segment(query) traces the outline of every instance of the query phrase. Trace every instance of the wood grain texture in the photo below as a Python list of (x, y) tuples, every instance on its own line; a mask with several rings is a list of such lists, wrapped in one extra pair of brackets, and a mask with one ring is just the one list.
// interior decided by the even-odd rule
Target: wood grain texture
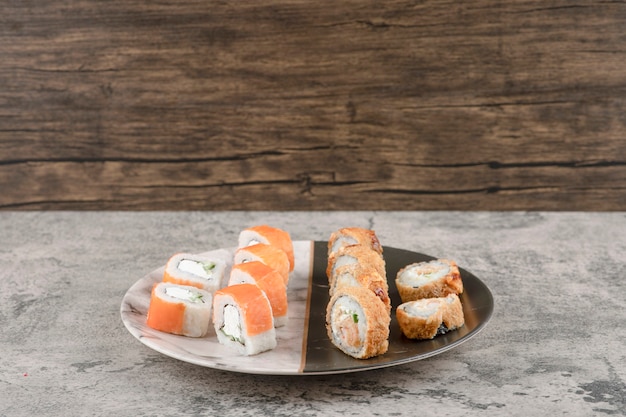
[(333, 210), (337, 209), (416, 210), (624, 210), (626, 206), (626, 2), (620, 1), (571, 2), (567, 1), (338, 1), (162, 1), (158, 2), (73, 0), (41, 2), (8, 0), (0, 4), (0, 209), (145, 210)]

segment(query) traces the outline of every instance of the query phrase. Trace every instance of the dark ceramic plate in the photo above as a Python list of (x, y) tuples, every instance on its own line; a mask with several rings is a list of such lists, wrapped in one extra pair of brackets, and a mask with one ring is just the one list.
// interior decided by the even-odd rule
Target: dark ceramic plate
[[(486, 285), (474, 275), (459, 267), (464, 285), (464, 293), (460, 296), (465, 318), (465, 325), (461, 328), (425, 341), (410, 340), (403, 336), (395, 318), (395, 308), (392, 312), (388, 352), (383, 355), (365, 360), (354, 359), (344, 354), (332, 345), (326, 333), (325, 324), (325, 310), (329, 300), (327, 278), (325, 273), (327, 261), (326, 242), (294, 241), (296, 265), (289, 284), (289, 320), (287, 326), (277, 329), (278, 346), (274, 350), (248, 357), (239, 356), (218, 343), (213, 330), (204, 338), (194, 339), (162, 333), (149, 328), (145, 324), (145, 316), (149, 305), (150, 291), (153, 284), (161, 279), (164, 268), (159, 268), (138, 281), (126, 293), (121, 308), (122, 319), (129, 332), (147, 346), (170, 357), (207, 367), (244, 373), (286, 375), (307, 375), (355, 372), (399, 365), (431, 357), (456, 347), (477, 334), (490, 320), (494, 306), (492, 294)], [(390, 297), (394, 307), (401, 303), (394, 281), (397, 271), (408, 264), (432, 259), (434, 257), (406, 250), (384, 247), (384, 257), (386, 262)], [(228, 259), (232, 254), (233, 249), (222, 249), (214, 252)]]

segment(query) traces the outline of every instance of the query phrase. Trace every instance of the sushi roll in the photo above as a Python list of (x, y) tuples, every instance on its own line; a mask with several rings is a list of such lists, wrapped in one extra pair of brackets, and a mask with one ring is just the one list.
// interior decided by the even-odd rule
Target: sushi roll
[(265, 225), (259, 225), (244, 229), (240, 232), (238, 240), (238, 247), (245, 247), (260, 243), (271, 245), (283, 250), (287, 255), (290, 265), (289, 272), (293, 271), (295, 263), (293, 243), (288, 232), (278, 228)]
[(378, 274), (386, 279), (385, 261), (381, 255), (367, 247), (358, 245), (342, 246), (328, 257), (328, 261), (326, 273), (328, 277), (331, 288), (336, 277), (337, 269), (345, 265), (358, 264), (365, 265), (374, 269)]
[(287, 321), (288, 304), (287, 289), (280, 274), (270, 267), (258, 261), (252, 261), (233, 266), (228, 285), (234, 285), (244, 283), (249, 283), (254, 284), (260, 287), (266, 295), (271, 305), (274, 322), (274, 327), (281, 327), (285, 325)]
[(348, 227), (346, 228), (342, 228), (332, 233), (328, 242), (328, 255), (338, 251), (342, 246), (361, 245), (367, 247), (381, 255), (383, 254), (383, 248), (378, 238), (373, 230), (356, 227)]
[(463, 326), (464, 324), (464, 317), (463, 308), (459, 296), (455, 294), (451, 294), (446, 297), (441, 299), (445, 307), (442, 315), (443, 325), (447, 331), (454, 330)]
[(221, 287), (224, 277), (226, 266), (225, 262), (219, 259), (203, 256), (184, 253), (179, 253), (171, 257), (168, 261), (166, 265), (162, 281), (183, 285), (193, 286), (207, 291), (213, 293)]
[(335, 277), (329, 289), (330, 297), (334, 294), (338, 288), (344, 287), (355, 287), (357, 286), (369, 289), (384, 303), (390, 313), (391, 309), (391, 304), (388, 292), (388, 284), (386, 278), (380, 275), (376, 269), (366, 264), (357, 263), (341, 266), (336, 269)]
[(427, 298), (408, 302), (401, 304), (396, 310), (396, 316), (400, 329), (405, 336), (410, 339), (431, 339), (436, 336), (443, 321), (442, 315), (444, 306), (438, 298)]
[(234, 258), (234, 264), (239, 264), (252, 261), (259, 261), (277, 271), (283, 278), (285, 285), (287, 285), (289, 280), (289, 270), (290, 266), (287, 254), (282, 250), (274, 246), (260, 243), (240, 248), (235, 251)]
[(326, 316), (326, 326), (329, 339), (335, 346), (346, 354), (358, 359), (365, 359), (383, 354), (387, 351), (390, 321), (390, 317), (384, 304), (369, 289), (358, 287), (340, 287), (333, 295), (327, 307)]
[(146, 324), (153, 329), (169, 333), (191, 337), (202, 337), (206, 335), (210, 326), (212, 303), (212, 294), (204, 290), (191, 286), (186, 286), (162, 282), (154, 285), (152, 289)]
[(444, 297), (450, 294), (461, 294), (463, 291), (463, 285), (459, 269), (454, 261), (443, 259), (437, 259), (437, 260), (415, 263), (408, 265), (398, 271), (395, 282), (402, 301), (403, 302), (413, 301), (424, 298)]
[(396, 310), (396, 317), (401, 331), (407, 338), (420, 340), (431, 339), (438, 335), (444, 334), (449, 331), (454, 330), (464, 325), (464, 318), (462, 308), (459, 297), (454, 293), (446, 297), (430, 298), (421, 299), (404, 303), (399, 306)]
[(213, 323), (219, 343), (231, 348), (244, 355), (254, 355), (275, 348), (277, 344), (271, 306), (267, 296), (257, 285), (245, 283), (224, 287), (216, 292), (213, 299)]

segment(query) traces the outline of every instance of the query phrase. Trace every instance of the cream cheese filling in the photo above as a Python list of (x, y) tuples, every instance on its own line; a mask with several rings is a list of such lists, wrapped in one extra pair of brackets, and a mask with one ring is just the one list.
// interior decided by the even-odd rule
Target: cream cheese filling
[(447, 264), (437, 261), (433, 261), (426, 263), (422, 263), (406, 270), (401, 274), (400, 279), (405, 285), (409, 285), (415, 288), (420, 287), (430, 282), (435, 281), (444, 277), (450, 272), (450, 268)]
[(206, 263), (198, 261), (187, 259), (182, 259), (178, 265), (178, 269), (184, 272), (190, 273), (199, 277), (206, 279), (213, 279), (213, 270), (217, 265), (213, 262), (208, 262)]
[(244, 344), (242, 337), (241, 322), (239, 311), (235, 306), (229, 304), (224, 307), (223, 313), (224, 323), (221, 329), (222, 332), (233, 340), (238, 342)]
[(442, 304), (440, 300), (418, 300), (416, 301), (407, 303), (402, 307), (405, 312), (411, 316), (423, 318), (427, 318), (434, 314), (441, 308)]
[(165, 294), (173, 298), (194, 303), (204, 303), (203, 295), (201, 293), (189, 290), (190, 289), (183, 288), (176, 286), (168, 286), (164, 288)]

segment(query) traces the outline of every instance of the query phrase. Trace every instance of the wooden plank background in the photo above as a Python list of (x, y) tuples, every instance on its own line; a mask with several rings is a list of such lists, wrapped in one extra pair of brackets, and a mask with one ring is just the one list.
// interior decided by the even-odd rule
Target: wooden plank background
[(143, 210), (342, 210), (624, 210), (626, 206), (626, 3), (622, 1), (330, 1), (92, 0), (8, 1), (0, 2), (0, 209)]

